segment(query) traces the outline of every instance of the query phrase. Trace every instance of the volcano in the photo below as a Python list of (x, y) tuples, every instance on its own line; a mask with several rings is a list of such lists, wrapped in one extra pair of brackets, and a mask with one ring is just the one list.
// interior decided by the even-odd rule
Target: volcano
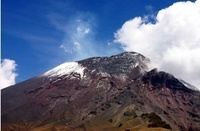
[(2, 90), (1, 93), (2, 100), (1, 107), (1, 130), (4, 131), (166, 131), (170, 130), (191, 131), (200, 131), (200, 92), (191, 88), (181, 80), (177, 79), (171, 74), (155, 69), (149, 71), (148, 68), (149, 59), (138, 53), (134, 52), (127, 52), (108, 57), (95, 57), (75, 62), (70, 62), (64, 63), (40, 75)]

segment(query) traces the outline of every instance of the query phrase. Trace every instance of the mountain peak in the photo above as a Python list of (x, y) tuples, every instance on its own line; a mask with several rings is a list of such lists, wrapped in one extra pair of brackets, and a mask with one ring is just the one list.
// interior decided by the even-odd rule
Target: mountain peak
[(120, 54), (108, 57), (95, 57), (75, 62), (68, 62), (60, 65), (48, 71), (41, 75), (2, 90), (2, 130), (10, 130), (14, 129), (19, 130), (98, 130), (110, 129), (108, 130), (146, 130), (150, 129), (155, 130), (159, 127), (159, 129), (168, 130), (200, 130), (200, 107), (199, 103), (200, 99), (200, 93), (189, 89), (171, 74), (155, 69), (148, 71), (148, 67), (149, 59), (138, 53), (134, 52), (126, 52)]
[(102, 72), (106, 72), (112, 74), (120, 74), (118, 73), (130, 74), (133, 69), (137, 67), (138, 68), (143, 72), (148, 69), (148, 67), (149, 59), (138, 53), (134, 52), (124, 52), (126, 53), (117, 54), (119, 55), (114, 55), (110, 57), (95, 57), (83, 60), (78, 62), (80, 64), (90, 70), (94, 70), (92, 69), (98, 70)]

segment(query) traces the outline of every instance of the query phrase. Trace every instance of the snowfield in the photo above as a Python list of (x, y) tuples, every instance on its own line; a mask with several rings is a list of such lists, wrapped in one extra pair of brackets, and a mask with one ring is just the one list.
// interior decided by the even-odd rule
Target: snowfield
[(80, 74), (81, 78), (83, 77), (84, 73), (84, 71), (85, 67), (84, 67), (79, 64), (77, 63), (79, 62), (67, 62), (65, 63), (64, 63), (56, 67), (51, 70), (48, 71), (43, 74), (43, 76), (51, 77), (60, 76), (68, 74), (75, 73)]

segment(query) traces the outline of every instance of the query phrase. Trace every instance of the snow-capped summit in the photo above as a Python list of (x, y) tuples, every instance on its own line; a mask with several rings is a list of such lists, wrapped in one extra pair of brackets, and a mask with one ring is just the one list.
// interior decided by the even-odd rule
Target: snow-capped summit
[(80, 74), (81, 78), (83, 77), (84, 71), (85, 68), (82, 66), (77, 62), (67, 62), (65, 63), (64, 63), (44, 73), (43, 76), (50, 77), (56, 77), (64, 75), (69, 75), (71, 73), (75, 73)]

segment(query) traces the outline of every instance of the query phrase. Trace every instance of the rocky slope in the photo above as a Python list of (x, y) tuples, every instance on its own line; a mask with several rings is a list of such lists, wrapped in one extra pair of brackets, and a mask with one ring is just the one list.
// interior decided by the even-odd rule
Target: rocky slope
[(188, 88), (180, 81), (170, 74), (155, 70), (147, 71), (147, 64), (149, 60), (140, 54), (133, 52), (126, 52), (121, 54), (109, 57), (99, 57), (91, 58), (76, 62), (65, 63), (41, 75), (2, 90), (2, 109), (1, 113), (2, 127), (2, 131), (28, 130), (35, 131), (80, 131), (84, 130), (91, 131), (142, 131), (149, 130), (155, 131), (166, 130), (200, 131), (200, 92)]

